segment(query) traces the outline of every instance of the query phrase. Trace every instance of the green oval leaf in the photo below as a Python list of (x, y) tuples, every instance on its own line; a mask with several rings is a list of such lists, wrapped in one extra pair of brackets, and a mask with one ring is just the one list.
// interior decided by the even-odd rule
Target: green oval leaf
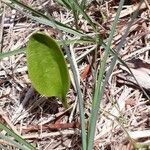
[(67, 107), (66, 95), (69, 89), (70, 83), (69, 75), (67, 66), (65, 60), (65, 59), (61, 50), (57, 44), (53, 39), (42, 33), (39, 32), (32, 35), (29, 40), (27, 50), (27, 61), (29, 77), (31, 80), (33, 87), (41, 94), (45, 96), (51, 97), (54, 96), (60, 98), (60, 99), (65, 107)]

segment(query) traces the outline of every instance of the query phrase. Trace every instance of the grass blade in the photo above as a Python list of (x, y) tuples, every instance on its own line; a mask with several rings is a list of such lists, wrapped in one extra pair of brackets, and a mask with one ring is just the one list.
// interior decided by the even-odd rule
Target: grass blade
[(57, 2), (64, 6), (68, 9), (70, 10), (71, 9), (70, 4), (68, 0), (57, 0)]
[[(137, 10), (136, 10), (132, 17), (130, 22), (128, 24), (125, 32), (121, 39), (121, 40), (115, 51), (116, 52), (118, 53), (117, 56), (119, 53), (120, 51), (125, 42), (126, 38), (133, 23), (135, 19), (138, 15), (141, 4), (142, 4), (143, 0), (142, 1), (142, 2), (141, 1)], [(114, 56), (112, 61), (110, 65), (110, 69), (108, 71), (106, 75), (106, 79), (104, 85), (104, 87), (107, 83), (108, 79), (112, 73), (114, 67), (116, 63), (116, 61), (118, 57), (113, 53)], [(104, 43), (105, 47), (106, 47), (106, 46)]]
[(102, 98), (104, 90), (103, 83), (103, 78), (105, 71), (106, 63), (108, 55), (109, 57), (111, 43), (113, 39), (113, 34), (114, 36), (116, 26), (119, 19), (119, 16), (122, 9), (123, 3), (124, 5), (124, 0), (121, 0), (119, 4), (119, 5), (116, 16), (114, 22), (112, 26), (112, 28), (107, 45), (104, 56), (101, 63), (101, 69), (99, 69), (98, 84), (96, 86), (94, 95), (94, 99), (92, 103), (92, 107), (90, 119), (89, 125), (88, 136), (88, 150), (89, 150), (93, 149), (93, 145), (95, 132), (96, 123), (99, 110), (100, 102)]
[[(0, 59), (5, 59), (3, 58), (9, 57), (13, 55), (16, 55), (21, 53), (25, 53), (26, 52), (26, 48), (20, 48), (22, 49), (18, 49), (11, 51), (3, 53), (0, 53)], [(75, 43), (77, 43), (82, 44), (80, 43), (84, 44), (95, 43), (95, 40), (93, 39), (86, 38), (88, 39), (82, 39), (68, 40), (64, 40), (65, 44), (67, 45)], [(60, 40), (58, 41), (57, 41), (60, 46), (64, 45), (64, 43)]]
[(81, 8), (84, 10), (86, 6), (87, 2), (86, 0), (82, 0), (81, 3)]
[(15, 138), (19, 143), (21, 143), (31, 150), (35, 150), (35, 149), (32, 145), (27, 142), (14, 132), (2, 124), (0, 122), (0, 129), (1, 129), (5, 130), (8, 134)]
[(88, 22), (92, 27), (95, 32), (96, 30), (96, 28), (94, 24), (90, 18), (84, 11), (79, 4), (77, 0), (73, 0), (73, 4), (74, 2), (75, 7), (77, 10), (78, 11), (79, 11)]
[(87, 144), (87, 138), (85, 126), (85, 120), (84, 111), (83, 102), (83, 98), (80, 86), (80, 83), (79, 83), (77, 74), (74, 63), (71, 57), (70, 51), (65, 42), (66, 41), (63, 41), (62, 37), (61, 39), (64, 44), (65, 45), (63, 45), (67, 55), (67, 57), (69, 61), (71, 68), (71, 69), (73, 73), (74, 78), (77, 91), (78, 100), (79, 106), (80, 116), (81, 128), (82, 144), (82, 149), (85, 150), (86, 150)]
[[(121, 49), (121, 48), (124, 44), (126, 38), (128, 34), (130, 28), (135, 19), (138, 15), (140, 7), (143, 2), (143, 0), (141, 0), (139, 4), (138, 8), (133, 15), (130, 22), (129, 23), (125, 32), (122, 38), (121, 39), (121, 40), (117, 48), (115, 49), (117, 50), (112, 50), (112, 49), (110, 50), (111, 52), (114, 56), (114, 57), (111, 64), (110, 63), (110, 68), (107, 73), (106, 76), (106, 77), (105, 81), (103, 85), (105, 88), (105, 84), (106, 85), (110, 75), (111, 75), (111, 74), (116, 63), (116, 59), (117, 60), (126, 67), (133, 77), (142, 91), (148, 99), (150, 98), (146, 92), (141, 86), (138, 82), (136, 78), (129, 67), (128, 66), (118, 55), (118, 54)], [(101, 45), (106, 48), (106, 44), (104, 43)]]
[[(17, 5), (15, 6), (13, 6), (10, 4), (4, 1), (3, 2), (9, 6), (14, 8), (15, 9), (19, 11), (23, 14), (24, 14), (28, 17), (32, 19), (37, 21), (38, 22), (43, 24), (48, 25), (55, 28), (56, 27), (61, 30), (65, 32), (70, 33), (77, 36), (85, 36), (84, 34), (72, 28), (65, 25), (66, 24), (62, 24), (62, 23), (57, 21), (52, 18), (49, 18), (41, 13), (35, 10), (28, 6), (27, 6), (20, 2), (16, 0), (9, 0), (15, 4)], [(20, 9), (18, 8), (20, 7), (16, 7), (16, 6), (20, 6), (25, 9), (31, 12), (33, 14), (31, 14), (24, 12)], [(55, 26), (54, 24), (55, 22)]]
[[(13, 144), (13, 147), (20, 148), (18, 149), (25, 150), (30, 150), (30, 149), (18, 143), (14, 140), (13, 141), (12, 137), (9, 137), (4, 135), (0, 133), (0, 138), (10, 143), (11, 144)], [(1, 150), (4, 149), (4, 150), (8, 150), (8, 148), (4, 147), (1, 145), (0, 146)]]
[(13, 51), (2, 53), (0, 53), (0, 59), (2, 59), (6, 57), (9, 57), (13, 55), (19, 54), (26, 51), (24, 50), (27, 48), (20, 48), (22, 49), (18, 49)]

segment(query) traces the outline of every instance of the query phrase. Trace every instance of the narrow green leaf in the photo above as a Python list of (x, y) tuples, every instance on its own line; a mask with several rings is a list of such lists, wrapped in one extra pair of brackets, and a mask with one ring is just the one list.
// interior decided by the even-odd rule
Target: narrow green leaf
[[(34, 20), (35, 20), (40, 23), (56, 28), (58, 28), (58, 29), (68, 33), (70, 33), (74, 35), (81, 36), (85, 36), (84, 34), (64, 24), (55, 20), (51, 17), (47, 17), (47, 16), (43, 14), (38, 11), (37, 11), (26, 5), (16, 0), (9, 0), (13, 3), (11, 4), (10, 4), (7, 2), (3, 1), (5, 4), (19, 11), (23, 14), (24, 14), (28, 17)], [(33, 14), (31, 14), (27, 13), (25, 10), (27, 10)], [(26, 9), (24, 10), (20, 9), (20, 7)], [(14, 4), (16, 5), (11, 5)]]
[(78, 12), (80, 12), (87, 21), (91, 26), (96, 33), (97, 33), (96, 27), (95, 26), (92, 20), (91, 19), (85, 12), (79, 4), (77, 0), (73, 0), (74, 6)]
[[(0, 123), (0, 130), (3, 129), (4, 130), (10, 135), (16, 139), (19, 143), (17, 144), (15, 141), (15, 145), (19, 147), (20, 144), (20, 147), (22, 143), (24, 147), (25, 146), (23, 150), (25, 149), (28, 150), (26, 149), (35, 150), (35, 148), (25, 140), (21, 137), (18, 135), (13, 131), (4, 125)], [(0, 134), (0, 138), (1, 137), (4, 135)], [(8, 138), (7, 139), (8, 141)], [(14, 142), (13, 143), (14, 145)]]
[(31, 80), (33, 87), (41, 94), (45, 96), (51, 97), (54, 96), (60, 98), (60, 99), (65, 107), (67, 107), (66, 95), (69, 89), (70, 83), (68, 70), (63, 54), (61, 50), (57, 44), (53, 39), (42, 33), (39, 32), (34, 34), (30, 37), (27, 49), (27, 61), (29, 76)]
[(121, 0), (119, 4), (119, 5), (115, 19), (112, 26), (111, 32), (109, 36), (108, 42), (107, 44), (105, 53), (101, 62), (101, 67), (99, 71), (98, 80), (96, 85), (95, 88), (94, 98), (93, 98), (91, 114), (89, 123), (88, 138), (88, 146), (87, 150), (89, 150), (93, 149), (94, 140), (95, 132), (96, 123), (98, 116), (99, 108), (102, 97), (104, 92), (103, 79), (104, 75), (107, 62), (107, 59), (110, 53), (110, 48), (113, 38), (115, 32), (116, 26), (118, 22), (120, 13), (122, 9), (124, 2), (124, 0)]
[(68, 0), (57, 0), (58, 3), (64, 6), (68, 9), (70, 10), (71, 9), (70, 4)]
[[(17, 55), (21, 53), (26, 53), (26, 48), (22, 48), (20, 49), (16, 49), (12, 51), (1, 53), (0, 54), (0, 60), (5, 58), (8, 57), (12, 56), (13, 55)], [(86, 37), (84, 38), (86, 39), (81, 39), (67, 40), (63, 40), (66, 42), (64, 43), (68, 45), (74, 43), (85, 44), (89, 43), (87, 44), (92, 43), (96, 42), (94, 40), (94, 39)], [(62, 44), (63, 46), (63, 42), (60, 40), (56, 42), (61, 46)]]
[(22, 49), (16, 49), (16, 50), (3, 53), (0, 53), (0, 59), (1, 59), (12, 56), (13, 55), (19, 54), (25, 52), (25, 48), (20, 48)]

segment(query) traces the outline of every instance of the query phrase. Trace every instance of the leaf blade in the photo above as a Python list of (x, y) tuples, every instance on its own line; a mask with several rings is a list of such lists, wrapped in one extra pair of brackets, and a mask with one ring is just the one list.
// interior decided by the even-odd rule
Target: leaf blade
[(54, 96), (60, 98), (62, 102), (65, 107), (67, 106), (66, 98), (65, 98), (70, 86), (68, 69), (62, 52), (57, 44), (53, 39), (42, 33), (38, 32), (38, 33), (33, 34), (30, 38), (27, 49), (27, 63), (28, 67), (29, 77), (31, 79), (33, 87), (41, 94), (45, 96), (51, 97)]

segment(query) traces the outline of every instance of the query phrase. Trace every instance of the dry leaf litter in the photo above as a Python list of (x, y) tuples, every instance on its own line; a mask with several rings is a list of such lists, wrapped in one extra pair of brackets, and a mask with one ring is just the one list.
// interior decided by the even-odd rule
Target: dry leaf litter
[[(102, 100), (99, 118), (97, 122), (94, 146), (94, 150), (129, 150), (133, 149), (132, 142), (136, 141), (142, 144), (150, 145), (150, 99), (143, 93), (142, 88), (146, 91), (148, 96), (150, 92), (150, 8), (148, 3), (144, 2), (140, 8), (139, 14), (132, 25), (128, 34), (125, 44), (119, 53), (119, 55), (129, 66), (137, 81), (137, 83), (131, 74), (124, 66), (117, 62), (111, 75)], [(63, 108), (60, 102), (53, 98), (49, 99), (38, 94), (32, 87), (28, 76), (25, 52), (17, 55), (12, 55), (1, 60), (0, 65), (0, 121), (34, 145), (40, 150), (67, 149), (77, 150), (81, 149), (80, 125), (79, 120), (79, 112), (77, 108), (77, 94), (75, 91), (75, 87), (71, 72), (70, 70), (72, 85), (68, 95), (68, 100), (71, 105), (71, 113)], [(36, 22), (30, 19), (23, 14), (11, 8), (0, 2), (1, 7), (0, 14), (1, 21), (0, 32), (1, 52), (7, 52), (25, 47), (31, 34), (39, 30), (57, 39), (59, 36), (59, 31), (47, 26)], [(72, 54), (77, 63), (77, 67), (81, 81), (81, 87), (83, 92), (85, 105), (85, 113), (87, 125), (90, 112), (94, 81), (93, 70), (96, 70), (105, 50), (101, 47), (97, 53), (98, 57), (92, 65), (94, 55), (92, 55), (97, 45), (89, 44), (85, 45), (81, 44), (71, 44), (70, 47)], [(86, 9), (89, 16), (98, 27), (99, 32), (104, 39), (107, 39), (113, 22), (118, 4), (118, 0), (108, 0), (103, 2), (99, 5), (93, 1), (89, 3)], [(22, 2), (45, 14), (53, 16), (56, 20), (61, 22), (70, 26), (74, 26), (74, 21), (72, 13), (56, 3), (54, 0), (42, 0), (38, 1), (30, 0), (22, 0)], [(139, 1), (126, 1), (123, 9), (121, 13), (112, 45), (112, 48), (116, 48), (125, 32), (131, 15), (138, 7)], [(80, 14), (79, 27), (93, 37), (92, 29)], [(0, 145), (4, 145), (9, 149), (13, 149), (13, 146), (5, 141), (0, 140)], [(74, 39), (68, 34), (64, 33), (63, 36), (64, 39)], [(106, 70), (108, 70), (112, 57), (107, 60), (108, 65)]]

